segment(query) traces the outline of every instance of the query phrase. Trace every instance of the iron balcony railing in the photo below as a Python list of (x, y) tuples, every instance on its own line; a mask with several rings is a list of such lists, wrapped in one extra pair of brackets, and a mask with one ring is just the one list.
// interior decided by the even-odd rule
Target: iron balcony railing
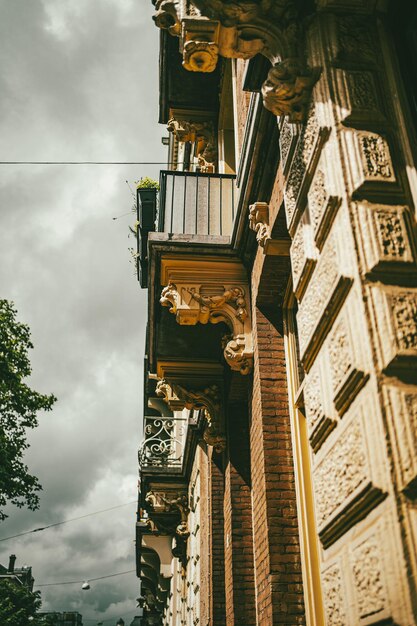
[(144, 424), (144, 439), (141, 444), (138, 451), (139, 463), (141, 469), (150, 468), (155, 468), (162, 470), (181, 469), (183, 460), (187, 432), (188, 418), (184, 417), (170, 417), (146, 416)]
[(160, 176), (159, 213), (158, 218), (158, 231), (177, 234), (227, 236), (231, 236), (235, 215), (235, 182), (236, 176), (232, 174), (221, 174), (162, 170)]

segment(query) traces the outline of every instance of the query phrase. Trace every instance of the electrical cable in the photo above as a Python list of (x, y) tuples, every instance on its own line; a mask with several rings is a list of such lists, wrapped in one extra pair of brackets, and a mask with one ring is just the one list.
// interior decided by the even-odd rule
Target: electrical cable
[[(162, 165), (167, 166), (167, 162), (147, 162), (143, 161), (139, 162), (131, 161), (115, 161), (111, 162), (101, 161), (0, 161), (0, 165)], [(182, 165), (180, 162), (175, 165)]]
[(55, 582), (38, 584), (35, 584), (35, 587), (39, 587), (54, 586), (61, 585), (78, 584), (83, 583), (87, 581), (92, 582), (109, 578), (127, 574), (129, 573), (136, 572), (136, 569), (126, 571), (112, 574), (94, 578), (84, 578), (83, 580)]
[(85, 518), (102, 513), (120, 508), (128, 505), (133, 503), (137, 503), (137, 499), (126, 503), (94, 512), (89, 513), (81, 516), (58, 522), (54, 523), (28, 531), (4, 538), (0, 538), (0, 542), (6, 541), (12, 539), (22, 536), (38, 532), (74, 521)]

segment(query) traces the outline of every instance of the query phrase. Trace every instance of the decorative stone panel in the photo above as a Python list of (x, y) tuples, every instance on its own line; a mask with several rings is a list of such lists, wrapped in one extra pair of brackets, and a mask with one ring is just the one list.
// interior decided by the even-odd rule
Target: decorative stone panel
[(348, 70), (336, 69), (334, 73), (334, 84), (337, 91), (337, 110), (339, 119), (347, 125), (353, 125), (357, 123), (375, 122), (377, 120), (384, 120), (381, 108), (380, 98), (375, 79), (375, 75), (372, 71), (358, 70)]
[(290, 122), (283, 116), (279, 128), (279, 134), (280, 150), (281, 164), (284, 174), (286, 176), (291, 165), (294, 150), (297, 143), (299, 132), (299, 126)]
[(359, 234), (360, 246), (360, 251), (365, 273), (379, 277), (385, 281), (390, 279), (396, 282), (400, 282), (417, 276), (416, 254), (412, 235), (412, 219), (408, 208), (404, 206), (397, 206), (374, 204), (364, 202), (357, 205), (357, 230)]
[[(361, 14), (356, 15), (335, 15), (333, 19), (331, 52), (333, 57), (336, 62), (358, 62), (362, 63), (376, 64), (378, 52), (377, 39), (373, 20), (368, 19)], [(361, 0), (358, 0), (357, 7), (363, 9), (365, 3)]]
[(389, 375), (396, 375), (408, 382), (417, 382), (417, 289), (386, 288), (370, 287), (370, 298), (372, 314), (373, 334), (379, 366), (383, 370)]
[(313, 104), (309, 111), (306, 124), (302, 127), (292, 161), (287, 180), (284, 189), (284, 197), (288, 230), (293, 237), (296, 227), (304, 210), (306, 201), (306, 197), (311, 180), (320, 155), (321, 148), (329, 135), (329, 129), (325, 127), (320, 126), (315, 109)]
[(372, 623), (377, 616), (382, 618), (381, 613), (386, 608), (388, 600), (388, 596), (383, 574), (384, 568), (381, 551), (381, 540), (373, 533), (352, 550), (351, 557), (351, 564), (358, 616), (361, 621), (369, 619), (372, 615)]
[(391, 435), (391, 441), (395, 464), (395, 472), (398, 487), (414, 500), (417, 496), (417, 386), (399, 387), (392, 385), (384, 387), (384, 396)]
[(360, 325), (354, 323), (354, 306), (348, 307), (347, 303), (335, 323), (330, 333), (327, 343), (328, 360), (332, 383), (334, 405), (341, 416), (345, 413), (352, 401), (366, 382), (369, 376), (364, 371), (362, 351), (363, 341), (360, 335)]
[(396, 175), (387, 138), (381, 134), (365, 131), (354, 131), (346, 130), (342, 135), (345, 152), (345, 161), (347, 165), (352, 193), (356, 196), (370, 195), (384, 198), (389, 193), (397, 195), (401, 190)]
[[(383, 444), (375, 439), (375, 432), (370, 432), (371, 427), (369, 423), (373, 405), (368, 398), (357, 406), (351, 417), (343, 428), (339, 427), (334, 433), (338, 435), (331, 445), (321, 448), (320, 458), (313, 472), (313, 479), (315, 495), (317, 521), (319, 536), (324, 547), (327, 548), (350, 528), (369, 513), (386, 495), (384, 491), (385, 479), (381, 474), (380, 459), (373, 457), (372, 454), (378, 454), (377, 447)], [(376, 448), (375, 452), (369, 448), (370, 443)]]
[(302, 219), (298, 226), (292, 242), (290, 250), (293, 284), (293, 290), (298, 300), (300, 300), (304, 291), (317, 259), (317, 252), (313, 242), (312, 231), (311, 226)]
[(326, 626), (344, 626), (348, 623), (346, 607), (346, 592), (344, 586), (345, 575), (340, 558), (334, 562), (322, 572), (322, 582), (323, 594), (326, 622)]
[(342, 247), (338, 234), (334, 228), (324, 247), (307, 289), (300, 304), (297, 316), (297, 324), (299, 331), (300, 355), (305, 368), (309, 370), (313, 361), (325, 338), (350, 288), (352, 281), (349, 268), (346, 262), (349, 251), (345, 241)]
[(328, 378), (326, 375), (321, 359), (317, 359), (304, 383), (304, 399), (309, 438), (314, 453), (318, 450), (337, 423), (333, 415), (332, 405), (327, 388)]
[(329, 184), (326, 173), (327, 168), (322, 155), (314, 176), (308, 196), (308, 203), (311, 220), (314, 233), (315, 242), (318, 248), (321, 249), (325, 239), (329, 232), (332, 223), (340, 203), (340, 198), (329, 193)]

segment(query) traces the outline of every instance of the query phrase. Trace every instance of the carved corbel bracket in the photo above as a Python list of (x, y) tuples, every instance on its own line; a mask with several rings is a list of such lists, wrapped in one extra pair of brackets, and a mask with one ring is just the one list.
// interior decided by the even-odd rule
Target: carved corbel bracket
[(168, 30), (173, 36), (179, 36), (181, 32), (181, 25), (179, 17), (179, 0), (156, 0), (155, 5), (156, 11), (153, 17), (155, 23), (159, 28)]
[(217, 139), (213, 122), (209, 120), (201, 121), (191, 121), (180, 119), (176, 119), (173, 117), (168, 121), (167, 130), (173, 134), (179, 142), (189, 142), (196, 143), (196, 155), (202, 172), (210, 172), (214, 171), (218, 156), (217, 153)]
[[(174, 557), (178, 557), (184, 566), (186, 559), (186, 543), (190, 533), (188, 526), (188, 518), (189, 510), (188, 496), (186, 490), (164, 491), (151, 490), (146, 494), (145, 501), (149, 511), (157, 516), (175, 514), (180, 515), (180, 521), (175, 528), (163, 528), (164, 531), (174, 535), (175, 541), (175, 546), (172, 551)], [(156, 526), (158, 529), (158, 522)]]
[(204, 431), (203, 437), (207, 444), (214, 447), (217, 452), (222, 452), (226, 446), (226, 438), (224, 432), (224, 420), (223, 403), (220, 388), (216, 385), (212, 385), (201, 390), (189, 390), (181, 385), (174, 383), (169, 383), (163, 379), (157, 385), (156, 390), (156, 394), (163, 397), (167, 403), (172, 409), (170, 397), (174, 397), (182, 403), (182, 408), (186, 408), (190, 410), (203, 410), (207, 421), (207, 425)]
[(264, 0), (257, 2), (250, 0), (192, 0), (186, 3), (165, 0), (157, 3), (158, 10), (155, 19), (157, 25), (180, 37), (180, 48), (183, 54), (183, 65), (187, 70), (194, 71), (210, 72), (215, 69), (218, 57), (249, 59), (260, 53), (267, 57), (272, 63), (272, 67), (262, 89), (265, 107), (276, 115), (288, 117), (291, 122), (304, 122), (311, 90), (318, 77), (318, 72), (306, 69), (304, 62), (302, 24), (296, 2), (292, 0)]
[(262, 87), (262, 93), (264, 106), (275, 115), (280, 116), (287, 116), (290, 122), (303, 122), (306, 118), (312, 88), (319, 77), (319, 71), (315, 70), (308, 70), (302, 67), (298, 59), (287, 59), (274, 65), (269, 72), (267, 78)]
[(271, 233), (269, 223), (269, 205), (264, 202), (257, 202), (249, 206), (249, 223), (250, 229), (256, 232), (256, 238), (259, 245), (265, 250), (266, 242), (271, 239)]
[(169, 307), (169, 311), (176, 315), (177, 322), (181, 325), (189, 325), (225, 322), (229, 326), (231, 333), (225, 344), (223, 353), (226, 361), (232, 369), (246, 375), (251, 371), (253, 363), (253, 346), (251, 330), (251, 323), (247, 299), (247, 288), (242, 285), (226, 285), (213, 288), (213, 284), (177, 284), (170, 282), (162, 291), (160, 301), (161, 305)]
[(259, 245), (262, 249), (265, 255), (276, 256), (288, 256), (290, 248), (291, 239), (276, 239), (272, 238), (269, 217), (269, 205), (264, 202), (256, 202), (249, 207), (249, 225), (250, 229), (256, 232), (256, 238)]

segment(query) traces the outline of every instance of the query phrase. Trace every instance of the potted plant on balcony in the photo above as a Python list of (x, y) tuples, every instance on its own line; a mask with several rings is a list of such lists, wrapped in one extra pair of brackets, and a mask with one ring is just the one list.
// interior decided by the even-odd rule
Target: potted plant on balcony
[(148, 177), (143, 177), (137, 183), (137, 198), (138, 220), (140, 227), (149, 231), (154, 230), (154, 226), (156, 217), (156, 211), (157, 193), (159, 189), (159, 182)]

